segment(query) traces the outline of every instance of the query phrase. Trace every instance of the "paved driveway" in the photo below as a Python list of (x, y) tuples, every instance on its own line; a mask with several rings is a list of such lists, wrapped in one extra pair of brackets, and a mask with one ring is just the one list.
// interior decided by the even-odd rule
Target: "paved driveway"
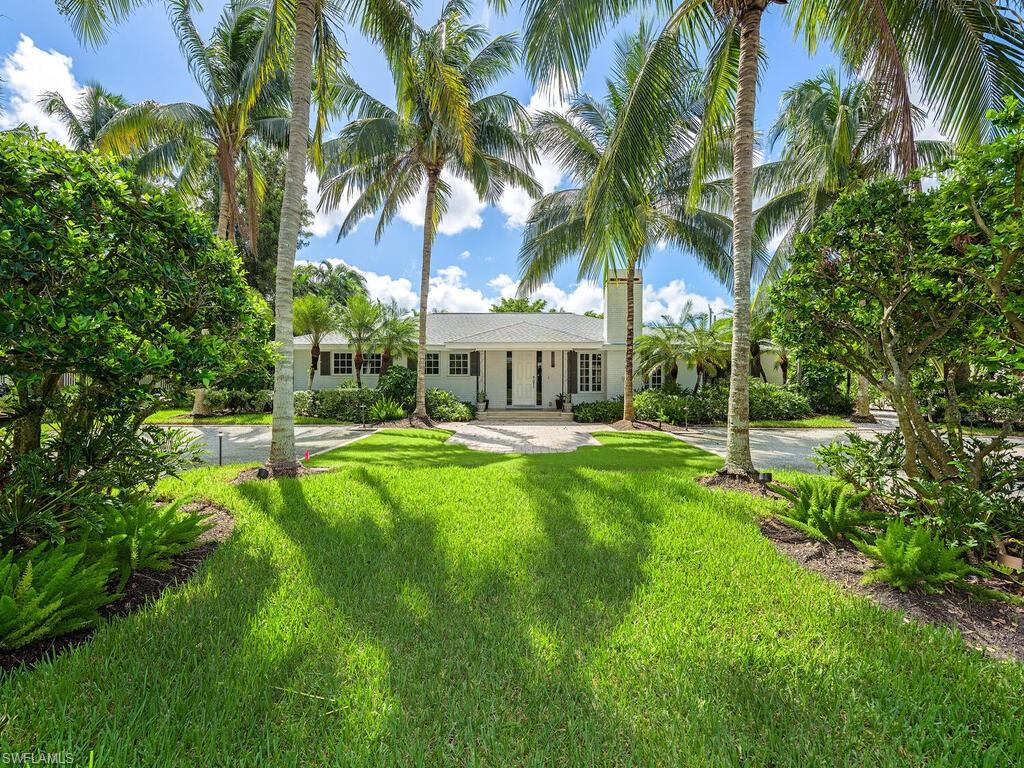
[(445, 424), (444, 428), (453, 430), (455, 434), (447, 442), (464, 445), (475, 450), (498, 453), (538, 453), (571, 452), (582, 446), (599, 444), (592, 436), (592, 432), (609, 430), (607, 426), (599, 424), (594, 425), (569, 423), (559, 424), (511, 424), (470, 422)]
[[(190, 426), (182, 428), (198, 437), (204, 449), (204, 463), (216, 465), (218, 461), (218, 433), (223, 432), (223, 464), (246, 463), (262, 463), (268, 460), (272, 429), (268, 426)], [(345, 426), (296, 426), (295, 431), (297, 458), (302, 458), (308, 449), (311, 455), (335, 448), (367, 434), (367, 431)]]

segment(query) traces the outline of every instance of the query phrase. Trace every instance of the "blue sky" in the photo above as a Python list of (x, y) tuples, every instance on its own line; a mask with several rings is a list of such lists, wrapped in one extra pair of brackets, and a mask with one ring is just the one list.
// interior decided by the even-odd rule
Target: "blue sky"
[[(80, 45), (50, 0), (0, 4), (0, 74), (6, 82), (6, 121), (23, 121), (60, 133), (33, 103), (40, 92), (57, 89), (70, 99), (88, 81), (94, 80), (134, 101), (150, 98), (161, 101), (197, 100), (200, 95), (188, 73), (160, 2), (136, 12), (127, 23), (114, 30), (106, 44), (96, 50)], [(484, 206), (462, 185), (456, 183), (450, 210), (435, 244), (432, 265), (431, 306), (452, 311), (482, 311), (496, 296), (513, 293), (521, 231), (516, 225), (529, 204), (521, 195), (508, 195), (500, 206)], [(423, 214), (411, 206), (375, 246), (372, 222), (365, 222), (351, 236), (336, 242), (338, 214), (318, 216), (310, 245), (299, 253), (300, 260), (342, 259), (365, 273), (372, 293), (411, 306), (419, 280)], [(729, 292), (687, 254), (670, 248), (656, 254), (645, 269), (645, 321), (665, 312), (676, 313), (688, 297), (700, 304), (726, 305)], [(780, 6), (770, 6), (762, 30), (769, 61), (762, 74), (757, 123), (762, 131), (773, 121), (782, 91), (835, 62), (828, 50), (810, 58), (783, 22)], [(386, 101), (392, 84), (380, 53), (354, 31), (346, 31), (349, 69), (365, 88)], [(575, 312), (600, 306), (600, 288), (576, 282), (574, 270), (566, 268), (539, 294), (553, 304)], [(616, 37), (632, 23), (624, 23), (592, 57), (583, 88), (600, 94)], [(520, 70), (501, 86), (527, 104), (544, 105), (547, 100)], [(490, 12), (478, 2), (475, 21), (487, 24), (494, 33), (513, 31), (521, 26), (518, 12), (502, 17)], [(223, 4), (215, 0), (206, 0), (198, 21), (204, 33), (212, 26)], [(442, 0), (422, 0), (421, 20), (426, 23), (436, 16)], [(558, 170), (547, 165), (536, 171), (549, 186), (559, 182)]]

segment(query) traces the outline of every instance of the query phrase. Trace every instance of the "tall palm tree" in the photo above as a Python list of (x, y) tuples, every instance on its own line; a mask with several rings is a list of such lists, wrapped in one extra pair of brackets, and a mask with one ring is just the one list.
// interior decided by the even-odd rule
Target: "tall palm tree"
[(47, 115), (56, 117), (67, 130), (72, 147), (79, 150), (90, 150), (94, 148), (106, 127), (117, 114), (131, 105), (123, 96), (107, 90), (97, 82), (89, 82), (81, 96), (74, 106), (69, 105), (61, 94), (54, 92), (45, 92), (39, 101), (39, 105)]
[[(263, 169), (258, 162), (263, 155), (255, 151), (256, 143), (283, 147), (288, 137), (288, 84), (286, 75), (279, 69), (273, 76), (262, 76), (268, 65), (262, 45), (270, 18), (265, 0), (229, 0), (207, 44), (202, 40), (191, 17), (191, 0), (169, 0), (172, 26), (189, 68), (205, 99), (202, 104), (183, 102), (160, 104), (149, 100), (121, 112), (107, 125), (99, 145), (126, 152), (153, 145), (138, 161), (138, 172), (145, 174), (177, 173), (177, 186), (188, 195), (197, 196), (204, 191), (209, 165), (214, 164), (220, 184), (217, 232), (219, 237), (234, 241), (236, 231), (241, 231), (250, 248), (256, 248), (258, 213), (265, 186)], [(239, 176), (245, 177), (248, 221), (242, 222), (239, 187)]]
[[(271, 77), (276, 66), (290, 73), (291, 101), (288, 148), (275, 275), (275, 336), (279, 348), (275, 367), (273, 417), (269, 467), (275, 475), (293, 474), (298, 470), (294, 439), (293, 354), (293, 270), (305, 207), (305, 173), (309, 148), (310, 106), (315, 91), (319, 106), (312, 135), (314, 155), (319, 157), (319, 147), (332, 105), (337, 77), (344, 59), (337, 32), (344, 14), (366, 36), (381, 45), (392, 63), (403, 56), (413, 13), (408, 0), (268, 0), (269, 16), (261, 46), (267, 65), (256, 79)], [(94, 44), (104, 41), (107, 30), (149, 0), (60, 0), (59, 10), (67, 17), (78, 38)]]
[(311, 355), (309, 373), (309, 389), (313, 390), (313, 379), (318, 368), (321, 351), (320, 346), (325, 336), (338, 329), (338, 309), (328, 298), (312, 295), (305, 295), (295, 299), (293, 310), (295, 333), (310, 336), (311, 348)]
[(363, 294), (355, 294), (337, 316), (337, 331), (345, 336), (353, 352), (353, 361), (357, 387), (362, 388), (361, 370), (365, 355), (379, 349), (383, 312), (381, 304), (372, 301)]
[(418, 348), (418, 318), (401, 310), (393, 301), (390, 305), (382, 305), (382, 318), (378, 341), (382, 356), (381, 363), (381, 374), (385, 373), (392, 365), (394, 358), (401, 356), (411, 356), (417, 354)]
[[(754, 472), (749, 443), (749, 381), (750, 285), (754, 240), (753, 211), (754, 124), (763, 15), (774, 5), (784, 5), (783, 16), (812, 51), (823, 40), (830, 43), (849, 70), (862, 71), (882, 96), (889, 119), (885, 129), (898, 143), (901, 172), (918, 166), (910, 96), (912, 75), (941, 130), (960, 143), (979, 139), (988, 129), (986, 111), (1002, 102), (1003, 96), (1024, 94), (1024, 72), (1020, 69), (1024, 32), (996, 0), (791, 0), (675, 0), (669, 3), (646, 0), (589, 0), (585, 3), (562, 0), (529, 0), (526, 4), (525, 48), (528, 71), (537, 80), (558, 82), (567, 90), (578, 84), (592, 50), (616, 22), (642, 8), (670, 11), (656, 47), (671, 48), (681, 31), (705, 44), (712, 61), (707, 69), (703, 131), (695, 149), (695, 176), (705, 178), (710, 150), (731, 133), (733, 149), (732, 193), (734, 334), (732, 339), (729, 417), (725, 473), (751, 476)], [(616, 148), (600, 169), (610, 195), (643, 177), (661, 139), (653, 129), (657, 103), (666, 97), (663, 75), (656, 66), (639, 74), (636, 98), (629, 104), (610, 143)], [(700, 198), (699, 184), (691, 187), (691, 204)]]
[[(819, 215), (833, 203), (841, 193), (855, 184), (875, 176), (899, 171), (901, 145), (885, 128), (892, 120), (873, 83), (857, 78), (845, 84), (836, 69), (828, 68), (818, 75), (789, 88), (783, 95), (780, 112), (768, 136), (769, 147), (774, 149), (780, 139), (784, 141), (782, 157), (755, 168), (755, 188), (769, 199), (754, 213), (755, 234), (761, 238), (780, 242), (766, 269), (765, 279), (770, 281), (781, 274), (787, 264), (796, 235), (809, 230)], [(951, 144), (943, 141), (915, 140), (914, 153), (921, 163), (931, 163), (941, 160), (952, 152)], [(854, 416), (855, 421), (872, 422), (867, 378), (858, 375), (858, 394)], [(921, 127), (928, 117), (923, 110), (913, 106), (914, 126)], [(758, 311), (756, 298), (753, 319), (754, 326), (765, 313)]]
[(540, 146), (567, 170), (576, 186), (552, 192), (537, 202), (531, 211), (520, 252), (521, 292), (535, 290), (569, 259), (578, 259), (579, 278), (605, 278), (614, 269), (625, 267), (627, 290), (623, 419), (634, 419), (633, 395), (635, 315), (633, 286), (637, 268), (647, 261), (657, 248), (669, 243), (692, 251), (710, 270), (725, 280), (731, 270), (729, 244), (731, 225), (727, 217), (706, 209), (686, 210), (685, 203), (692, 165), (689, 148), (700, 124), (695, 105), (700, 74), (691, 58), (679, 47), (662, 64), (673, 93), (692, 93), (692, 97), (669, 100), (657, 125), (666, 134), (665, 151), (658, 162), (649, 164), (651, 174), (612, 205), (603, 206), (588, 217), (587, 202), (600, 192), (592, 186), (621, 110), (633, 98), (637, 75), (648, 65), (652, 51), (650, 33), (644, 24), (637, 33), (620, 40), (604, 100), (585, 95), (575, 97), (566, 115), (547, 111), (539, 115), (533, 127)]
[(528, 118), (522, 105), (510, 94), (489, 92), (494, 83), (512, 71), (518, 63), (518, 47), (515, 35), (500, 35), (488, 41), (485, 28), (463, 22), (472, 10), (469, 0), (447, 0), (437, 23), (429, 28), (416, 27), (412, 32), (408, 54), (390, 61), (396, 88), (396, 110), (373, 98), (349, 77), (340, 86), (340, 102), (355, 119), (325, 147), (327, 170), (322, 185), (321, 207), (334, 208), (349, 194), (357, 197), (341, 227), (339, 239), (349, 233), (364, 216), (380, 211), (376, 232), (377, 240), (404, 203), (411, 201), (425, 188), (415, 416), (426, 421), (425, 378), (426, 326), (431, 256), (437, 225), (446, 210), (451, 189), (444, 173), (470, 180), (479, 198), (494, 203), (509, 183), (537, 196), (541, 192), (528, 170), (535, 159), (528, 133)]
[(326, 261), (313, 264), (303, 264), (295, 266), (294, 279), (294, 291), (297, 296), (314, 295), (327, 297), (337, 305), (344, 306), (355, 293), (366, 294), (366, 284), (365, 277), (355, 269), (345, 264)]

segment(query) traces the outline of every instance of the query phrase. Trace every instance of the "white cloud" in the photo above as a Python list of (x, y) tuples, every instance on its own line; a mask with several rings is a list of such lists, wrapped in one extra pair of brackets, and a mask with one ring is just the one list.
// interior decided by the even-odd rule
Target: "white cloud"
[(23, 122), (46, 133), (52, 138), (68, 143), (68, 133), (56, 117), (47, 116), (37, 102), (45, 92), (54, 91), (62, 95), (67, 103), (73, 107), (85, 91), (72, 74), (73, 59), (53, 49), (45, 51), (37, 47), (32, 39), (22, 33), (14, 51), (3, 60), (3, 77), (9, 96), (9, 107), (0, 119), (0, 128), (8, 128)]
[[(534, 200), (526, 191), (520, 188), (509, 186), (504, 191), (498, 201), (498, 207), (506, 217), (506, 227), (517, 228), (524, 226), (528, 219)], [(533, 166), (533, 175), (545, 195), (554, 191), (561, 182), (565, 173), (552, 156), (542, 152), (539, 156), (538, 163)], [(542, 111), (550, 111), (565, 114), (569, 108), (568, 103), (558, 95), (554, 89), (541, 87), (533, 94), (526, 110), (532, 119)]]
[[(364, 277), (370, 297), (388, 304), (394, 301), (401, 309), (410, 310), (415, 308), (419, 305), (418, 292), (413, 290), (412, 282), (405, 278), (394, 278), (389, 275), (384, 275), (371, 271), (362, 269), (348, 264), (341, 259), (327, 259), (327, 261), (335, 265), (344, 265), (358, 272)], [(296, 261), (297, 264), (311, 262)]]
[[(355, 202), (357, 196), (354, 192), (346, 195), (337, 207), (331, 210), (318, 210), (320, 198), (319, 186), (320, 180), (314, 171), (307, 171), (305, 178), (305, 193), (307, 205), (313, 213), (313, 220), (310, 226), (310, 231), (314, 237), (320, 238), (331, 234), (337, 230), (350, 212)], [(369, 215), (362, 218), (359, 223), (373, 217)]]
[(729, 304), (721, 297), (710, 298), (688, 291), (684, 281), (677, 279), (660, 288), (650, 285), (645, 285), (643, 295), (643, 315), (646, 321), (655, 321), (666, 315), (676, 319), (683, 310), (688, 302), (692, 302), (692, 310), (697, 313), (703, 313), (711, 309), (717, 314), (728, 308)]
[(471, 255), (470, 251), (466, 250), (464, 250), (459, 254), (458, 258), (461, 260), (468, 260), (471, 256)]
[(428, 298), (428, 307), (433, 311), (466, 312), (487, 312), (494, 300), (484, 296), (483, 292), (464, 285), (463, 280), (467, 274), (463, 269), (457, 266), (450, 266), (438, 270), (438, 274), (430, 279), (430, 286)]
[[(446, 235), (454, 235), (467, 229), (478, 229), (482, 227), (483, 221), (481, 214), (486, 205), (477, 195), (471, 183), (467, 180), (444, 171), (441, 178), (449, 185), (451, 191), (447, 211), (438, 226), (438, 233)], [(402, 219), (415, 226), (422, 228), (426, 204), (426, 188), (425, 183), (415, 197), (403, 204), (398, 213)]]

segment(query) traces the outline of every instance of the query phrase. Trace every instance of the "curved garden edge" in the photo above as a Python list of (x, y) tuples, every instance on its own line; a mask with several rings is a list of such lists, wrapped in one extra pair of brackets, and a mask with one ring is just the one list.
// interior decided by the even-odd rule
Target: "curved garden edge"
[[(231, 537), (235, 524), (235, 517), (225, 508), (205, 500), (194, 500), (183, 506), (182, 511), (206, 513), (215, 525), (200, 536), (198, 546), (173, 558), (169, 568), (162, 570), (148, 569), (134, 572), (125, 588), (123, 596), (99, 609), (102, 620), (109, 620), (135, 613), (160, 597), (165, 591), (176, 587), (194, 576), (203, 564), (221, 544)], [(103, 624), (42, 640), (14, 650), (0, 652), (0, 675), (26, 671), (45, 659), (57, 656), (66, 650), (88, 641)]]
[(823, 544), (769, 516), (759, 519), (758, 525), (762, 533), (780, 552), (808, 570), (815, 572), (842, 588), (866, 597), (882, 607), (904, 613), (906, 621), (914, 620), (958, 631), (967, 647), (997, 658), (1024, 662), (1024, 608), (993, 599), (978, 598), (963, 590), (952, 588), (933, 594), (915, 590), (904, 593), (884, 583), (861, 584), (861, 579), (872, 566), (873, 562), (849, 543)]

